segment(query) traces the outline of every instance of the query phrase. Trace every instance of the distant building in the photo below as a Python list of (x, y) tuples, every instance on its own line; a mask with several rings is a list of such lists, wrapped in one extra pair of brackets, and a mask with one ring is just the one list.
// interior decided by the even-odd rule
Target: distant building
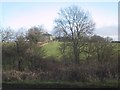
[(42, 40), (46, 42), (50, 41), (54, 40), (53, 39), (52, 35), (48, 33), (44, 33), (42, 36)]

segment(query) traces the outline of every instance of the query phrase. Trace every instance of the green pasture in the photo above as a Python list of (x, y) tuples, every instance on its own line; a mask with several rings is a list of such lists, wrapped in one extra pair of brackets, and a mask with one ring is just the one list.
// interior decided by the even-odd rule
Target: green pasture
[(42, 49), (43, 49), (45, 53), (45, 57), (53, 57), (57, 59), (60, 59), (61, 55), (60, 50), (59, 52), (59, 48), (60, 42), (59, 42), (55, 41), (57, 42), (51, 42), (43, 46)]
[[(62, 54), (60, 52), (60, 46), (61, 42), (53, 41), (55, 42), (50, 42), (42, 47), (43, 51), (44, 49), (45, 54), (44, 58), (48, 57), (52, 57), (59, 60), (61, 58)], [(115, 46), (115, 50), (119, 50), (120, 52), (120, 44), (118, 43), (113, 43), (113, 46)], [(86, 58), (86, 54), (82, 53), (81, 53), (80, 57), (84, 59)]]

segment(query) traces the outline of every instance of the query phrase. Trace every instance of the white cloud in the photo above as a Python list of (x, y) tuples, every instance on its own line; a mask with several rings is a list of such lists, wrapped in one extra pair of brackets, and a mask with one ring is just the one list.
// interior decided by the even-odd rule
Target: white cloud
[(114, 39), (112, 40), (118, 40), (118, 27), (116, 26), (105, 26), (107, 27), (98, 28), (95, 30), (95, 34), (97, 34), (104, 37), (110, 37)]

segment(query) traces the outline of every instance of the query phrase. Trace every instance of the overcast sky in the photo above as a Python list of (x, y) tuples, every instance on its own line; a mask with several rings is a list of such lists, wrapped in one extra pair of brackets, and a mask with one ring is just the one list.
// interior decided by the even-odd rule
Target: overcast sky
[(70, 0), (70, 2), (2, 2), (0, 5), (2, 15), (0, 15), (1, 22), (0, 27), (4, 27), (4, 28), (9, 26), (14, 29), (16, 30), (22, 27), (29, 28), (33, 26), (42, 25), (44, 25), (45, 29), (49, 32), (52, 32), (54, 25), (54, 21), (56, 17), (57, 19), (58, 14), (57, 14), (61, 8), (63, 8), (72, 5), (76, 5), (79, 7), (80, 7), (86, 11), (89, 11), (90, 15), (92, 16), (93, 20), (96, 24), (96, 26), (95, 33), (100, 35), (103, 36), (107, 36), (111, 37), (115, 40), (117, 40), (118, 36), (118, 3), (116, 2), (75, 2), (75, 0)]

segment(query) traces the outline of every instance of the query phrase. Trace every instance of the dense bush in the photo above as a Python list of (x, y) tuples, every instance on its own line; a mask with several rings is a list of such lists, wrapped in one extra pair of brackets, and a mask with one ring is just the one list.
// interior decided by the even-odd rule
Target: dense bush
[(117, 80), (118, 78), (118, 74), (117, 69), (118, 64), (117, 63), (113, 63), (107, 62), (100, 64), (99, 62), (95, 61), (91, 61), (89, 62), (85, 61), (85, 62), (78, 65), (72, 64), (67, 65), (53, 60), (47, 60), (43, 59), (39, 64), (41, 64), (38, 66), (40, 66), (37, 70), (33, 69), (25, 71), (26, 70), (22, 71), (18, 71), (14, 70), (8, 71), (3, 71), (3, 80), (7, 81), (12, 80), (10, 81), (19, 80), (26, 80), (30, 79), (35, 80), (40, 80), (44, 81), (42, 80), (49, 81), (47, 80), (60, 81), (83, 81), (81, 82), (88, 81), (102, 81), (111, 79), (113, 80)]

